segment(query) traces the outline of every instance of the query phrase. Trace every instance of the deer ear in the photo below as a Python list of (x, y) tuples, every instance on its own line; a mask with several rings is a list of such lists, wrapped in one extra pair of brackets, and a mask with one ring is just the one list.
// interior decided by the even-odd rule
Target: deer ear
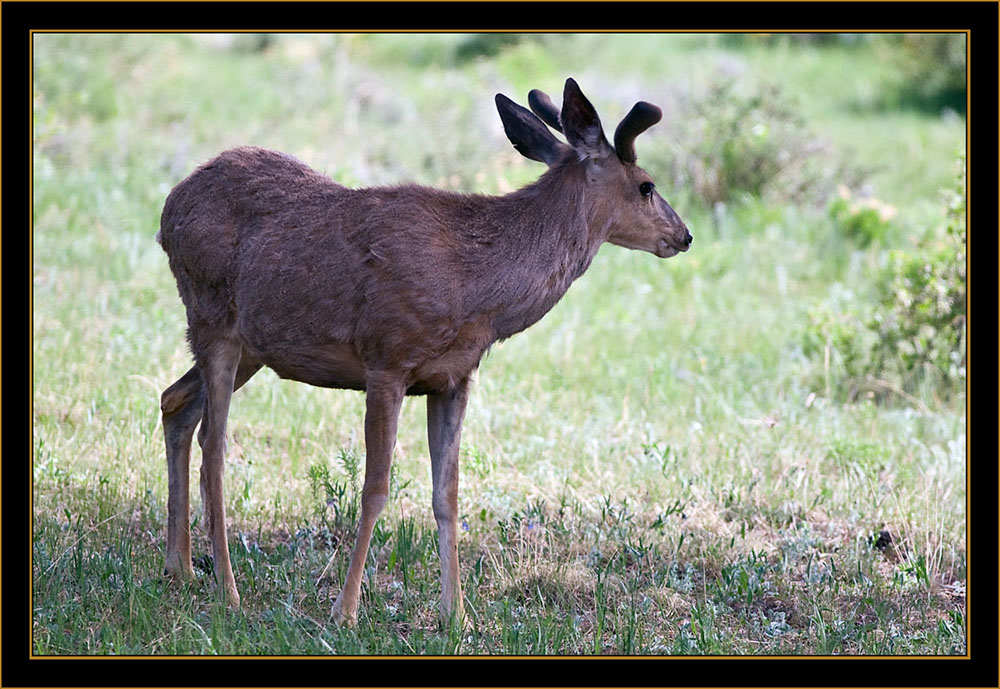
[(592, 158), (605, 157), (613, 151), (605, 136), (601, 123), (596, 111), (574, 80), (570, 77), (565, 83), (560, 122), (569, 144), (578, 152)]
[(555, 138), (543, 122), (528, 110), (518, 105), (502, 94), (497, 94), (495, 98), (496, 104), (507, 136), (518, 152), (530, 159), (546, 163), (550, 168), (558, 161), (568, 147)]

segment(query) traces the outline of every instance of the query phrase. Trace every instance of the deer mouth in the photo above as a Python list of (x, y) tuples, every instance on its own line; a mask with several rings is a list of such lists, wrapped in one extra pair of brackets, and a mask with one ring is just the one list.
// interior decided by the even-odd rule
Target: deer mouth
[(680, 246), (671, 242), (666, 238), (661, 238), (658, 242), (655, 252), (654, 252), (657, 257), (664, 258), (669, 258), (677, 255), (678, 253), (687, 251), (690, 245), (686, 245)]

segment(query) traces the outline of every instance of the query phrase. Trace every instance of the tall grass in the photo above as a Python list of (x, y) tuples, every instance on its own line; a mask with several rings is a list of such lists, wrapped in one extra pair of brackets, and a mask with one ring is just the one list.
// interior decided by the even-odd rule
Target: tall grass
[[(872, 42), (740, 44), (700, 35), (553, 35), (491, 42), (475, 36), (285, 35), (262, 41), (167, 35), (36, 35), (34, 44), (33, 273), (33, 651), (38, 654), (961, 654), (965, 652), (965, 396), (876, 399), (839, 395), (837, 352), (803, 350), (811, 308), (846, 290), (856, 303), (871, 299), (884, 253), (943, 227), (939, 190), (952, 185), (954, 156), (965, 145), (962, 115), (875, 107), (873, 94), (895, 73)], [(233, 558), (244, 605), (229, 612), (215, 598), (197, 491), (192, 491), (197, 583), (178, 587), (161, 579), (167, 489), (157, 395), (191, 365), (184, 341), (184, 314), (162, 252), (153, 239), (164, 197), (192, 168), (228, 146), (248, 143), (286, 150), (349, 186), (406, 181), (500, 194), (533, 180), (541, 170), (509, 148), (491, 100), (498, 90), (520, 100), (536, 86), (556, 95), (572, 73), (611, 128), (638, 98), (662, 104), (668, 117), (639, 140), (639, 157), (696, 236), (691, 252), (666, 262), (608, 245), (551, 314), (526, 333), (494, 346), (479, 370), (463, 433), (460, 552), (469, 623), (465, 630), (437, 628), (438, 571), (422, 400), (404, 403), (389, 504), (375, 533), (358, 630), (338, 630), (329, 621), (330, 604), (346, 571), (363, 472), (363, 396), (289, 383), (264, 370), (233, 398), (225, 483)], [(676, 185), (690, 169), (682, 134), (710, 82), (735, 78), (734, 103), (769, 83), (797, 109), (796, 137), (815, 142), (819, 167), (859, 174), (858, 190), (900, 209), (881, 241), (864, 247), (839, 231), (826, 210), (837, 186), (831, 176), (810, 200), (740, 192), (718, 204)]]

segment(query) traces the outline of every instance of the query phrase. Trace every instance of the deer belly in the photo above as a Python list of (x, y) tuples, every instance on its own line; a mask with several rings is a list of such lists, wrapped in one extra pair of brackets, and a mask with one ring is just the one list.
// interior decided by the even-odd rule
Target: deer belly
[(408, 394), (426, 394), (432, 392), (442, 392), (452, 388), (461, 381), (468, 379), (477, 368), (488, 345), (484, 344), (484, 338), (472, 338), (460, 337), (449, 347), (439, 354), (422, 362), (412, 370), (410, 377), (411, 382)]
[(272, 346), (259, 353), (258, 358), (282, 378), (293, 380), (321, 387), (344, 389), (362, 390), (366, 388), (367, 368), (358, 357), (351, 346), (344, 343), (327, 343), (329, 344), (284, 347), (280, 346)]

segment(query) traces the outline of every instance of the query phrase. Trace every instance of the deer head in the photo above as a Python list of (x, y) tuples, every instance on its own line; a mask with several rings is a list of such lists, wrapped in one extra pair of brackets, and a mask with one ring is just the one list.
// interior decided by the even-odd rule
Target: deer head
[[(577, 166), (582, 173), (585, 199), (591, 222), (605, 225), (607, 241), (626, 248), (643, 250), (665, 259), (689, 249), (692, 239), (685, 224), (658, 191), (650, 175), (638, 165), (634, 144), (636, 137), (661, 119), (662, 111), (656, 106), (643, 101), (636, 103), (615, 130), (613, 146), (608, 142), (597, 112), (571, 77), (565, 84), (561, 111), (542, 91), (532, 90), (527, 97), (533, 113), (498, 93), (496, 102), (507, 136), (521, 155), (547, 164), (551, 168)], [(548, 127), (563, 133), (569, 143), (563, 143), (552, 134)]]

